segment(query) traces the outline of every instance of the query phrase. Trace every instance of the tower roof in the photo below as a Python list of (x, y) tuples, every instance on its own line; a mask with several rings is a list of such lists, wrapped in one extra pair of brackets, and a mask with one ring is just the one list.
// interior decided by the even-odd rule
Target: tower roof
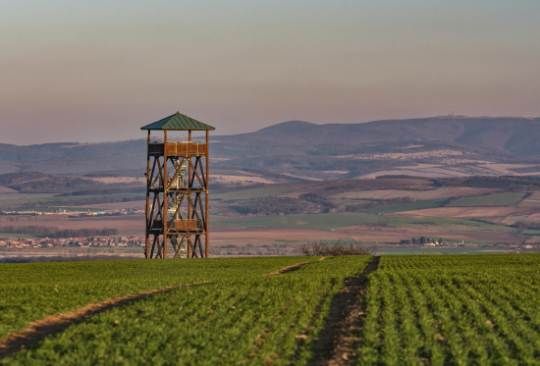
[(177, 113), (145, 126), (141, 127), (141, 130), (215, 130), (215, 127), (209, 125), (196, 120), (184, 115), (177, 112)]

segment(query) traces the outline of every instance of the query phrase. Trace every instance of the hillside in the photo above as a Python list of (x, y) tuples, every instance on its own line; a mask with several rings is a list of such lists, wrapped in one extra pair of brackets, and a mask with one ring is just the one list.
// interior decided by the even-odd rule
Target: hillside
[[(250, 133), (225, 136), (212, 136), (211, 154), (214, 167), (233, 167), (280, 174), (296, 179), (313, 180), (363, 177), (372, 174), (401, 174), (443, 177), (472, 175), (535, 174), (540, 173), (540, 146), (536, 143), (540, 138), (540, 118), (535, 119), (512, 117), (490, 118), (486, 117), (463, 117), (457, 116), (402, 120), (377, 121), (359, 124), (316, 124), (300, 121), (291, 121), (278, 124)], [(79, 174), (125, 170), (132, 170), (131, 175), (144, 170), (145, 162), (145, 139), (93, 144), (62, 143), (22, 146), (0, 144), (0, 173), (21, 172), (41, 172), (55, 174)]]

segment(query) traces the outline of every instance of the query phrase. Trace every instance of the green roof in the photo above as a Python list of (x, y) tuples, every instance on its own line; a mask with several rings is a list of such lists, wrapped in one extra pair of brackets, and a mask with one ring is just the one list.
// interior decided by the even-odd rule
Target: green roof
[(215, 127), (209, 125), (196, 120), (184, 115), (177, 112), (177, 113), (155, 122), (142, 127), (140, 128), (143, 130), (215, 130)]

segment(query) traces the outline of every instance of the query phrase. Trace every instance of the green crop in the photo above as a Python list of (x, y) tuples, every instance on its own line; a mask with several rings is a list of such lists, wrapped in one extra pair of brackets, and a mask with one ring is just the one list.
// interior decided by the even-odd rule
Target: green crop
[[(311, 359), (313, 345), (326, 320), (334, 295), (342, 288), (346, 278), (360, 275), (372, 258), (367, 256), (330, 258), (322, 262), (312, 257), (313, 262), (288, 273), (272, 276), (260, 276), (277, 263), (291, 262), (291, 258), (227, 259), (216, 260), (214, 265), (220, 264), (222, 268), (219, 274), (212, 277), (214, 282), (166, 292), (108, 311), (67, 329), (62, 333), (48, 337), (36, 347), (24, 350), (0, 363), (12, 365), (41, 365), (45, 364), (84, 365), (104, 364), (111, 365), (129, 364), (176, 365), (214, 365), (218, 364), (259, 365), (269, 363), (276, 365), (305, 365)], [(250, 268), (249, 263), (258, 264), (266, 269)], [(192, 261), (177, 261), (190, 267)], [(201, 260), (199, 266), (210, 261)]]
[[(144, 260), (70, 262), (60, 263), (0, 264), (0, 337), (21, 329), (27, 326), (29, 321), (37, 320), (49, 315), (67, 311), (92, 303), (126, 295), (171, 286), (243, 276), (255, 277), (301, 261), (296, 257), (270, 257), (266, 258), (239, 258), (223, 259), (150, 261)], [(302, 261), (317, 260), (318, 258), (303, 259)]]
[(491, 365), (539, 365), (540, 359), (540, 255), (470, 255), (466, 256), (382, 256), (377, 271), (369, 276), (369, 285), (365, 301), (366, 309), (365, 324), (361, 334), (363, 340), (358, 349), (359, 365), (417, 365), (421, 364), (442, 365)]

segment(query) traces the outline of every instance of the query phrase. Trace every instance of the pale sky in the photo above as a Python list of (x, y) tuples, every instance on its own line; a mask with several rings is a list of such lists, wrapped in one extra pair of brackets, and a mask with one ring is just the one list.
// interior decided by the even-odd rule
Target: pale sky
[(320, 123), (356, 123), (382, 119), (426, 117), (450, 113), (454, 105), (457, 114), (470, 115), (540, 117), (540, 0), (327, 0), (232, 0), (162, 1), (0, 0), (0, 143), (26, 144), (63, 141), (92, 142), (144, 138), (140, 127), (178, 111), (217, 127), (216, 135), (248, 132), (277, 123), (294, 119)]

